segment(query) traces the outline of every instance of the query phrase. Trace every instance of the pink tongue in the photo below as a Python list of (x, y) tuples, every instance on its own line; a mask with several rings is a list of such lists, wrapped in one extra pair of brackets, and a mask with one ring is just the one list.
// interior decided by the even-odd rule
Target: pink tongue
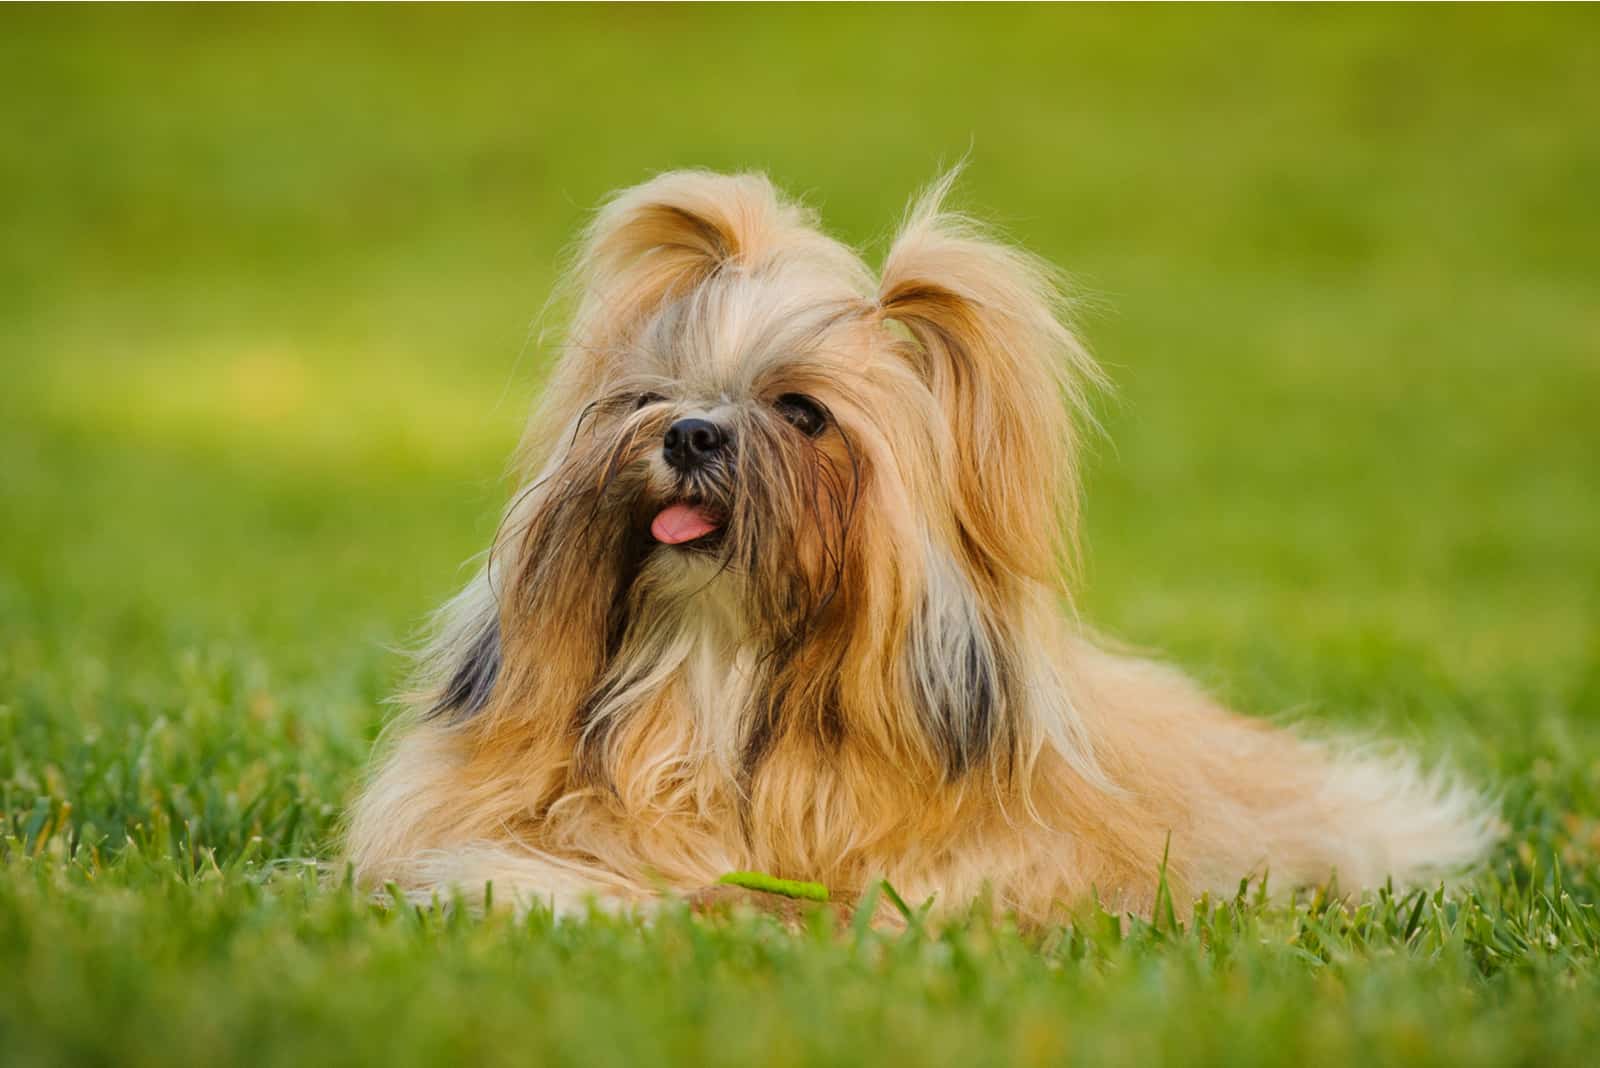
[(685, 504), (675, 504), (663, 510), (656, 516), (651, 525), (651, 534), (659, 542), (671, 545), (681, 544), (703, 536), (717, 529), (718, 524), (699, 509)]

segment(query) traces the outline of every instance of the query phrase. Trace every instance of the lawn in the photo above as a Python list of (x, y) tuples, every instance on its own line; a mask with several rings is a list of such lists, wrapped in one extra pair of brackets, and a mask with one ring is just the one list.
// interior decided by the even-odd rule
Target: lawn
[[(1586, 1063), (1600, 1040), (1600, 25), (1595, 9), (650, 9), (23, 9), (0, 17), (0, 1063), (728, 1064), (1357, 1063)], [(1116, 382), (1090, 455), (1083, 613), (1109, 633), (1171, 655), (1240, 707), (1398, 737), (1499, 793), (1508, 832), (1490, 864), (1457, 886), (1358, 898), (1205, 901), (1184, 924), (1098, 914), (1041, 935), (977, 920), (897, 933), (819, 923), (798, 934), (753, 917), (567, 923), (374, 906), (340, 880), (335, 829), (424, 616), (466, 577), (508, 491), (504, 467), (550, 355), (535, 323), (570, 236), (603, 193), (674, 165), (764, 169), (818, 206), (837, 233), (878, 251), (911, 190), (970, 152), (960, 200), (1069, 268), (1088, 295), (1084, 329)]]

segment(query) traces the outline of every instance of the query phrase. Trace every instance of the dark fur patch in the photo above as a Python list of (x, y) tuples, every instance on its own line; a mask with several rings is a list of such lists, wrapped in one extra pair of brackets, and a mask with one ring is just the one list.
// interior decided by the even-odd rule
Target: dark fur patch
[[(576, 759), (579, 772), (587, 781), (611, 788), (610, 774), (606, 759), (612, 734), (619, 725), (615, 720), (596, 721), (595, 713), (624, 681), (602, 674), (600, 681), (577, 709), (574, 721), (574, 730), (578, 740)], [(628, 632), (633, 616), (629, 609), (636, 594), (634, 587), (653, 544), (637, 522), (621, 549), (618, 566), (620, 576), (607, 616), (604, 663), (608, 666), (615, 663), (628, 639)]]
[(787, 697), (787, 686), (783, 684), (766, 686), (755, 702), (744, 731), (740, 752), (738, 775), (743, 792), (747, 794), (757, 772), (776, 742), (782, 707)]
[(577, 745), (574, 756), (579, 776), (586, 782), (606, 788), (614, 793), (615, 789), (607, 762), (607, 756), (611, 737), (618, 724), (609, 720), (596, 720), (595, 712), (614, 692), (614, 680), (600, 683), (579, 708), (575, 724)]
[(501, 669), (500, 635), (498, 621), (491, 617), (455, 669), (444, 691), (426, 714), (429, 719), (446, 714), (451, 722), (460, 722), (478, 713), (488, 704)]
[[(954, 782), (987, 760), (999, 760), (1001, 772), (1010, 770), (1014, 735), (1011, 722), (1015, 684), (1010, 658), (999, 644), (969, 627), (956, 638), (956, 648), (946, 650), (942, 656), (935, 650), (926, 650), (922, 656), (913, 655), (911, 667), (913, 690), (921, 706), (919, 711), (943, 763), (947, 781)], [(934, 663), (936, 657), (949, 663)]]
[[(821, 692), (797, 694), (796, 689), (807, 684), (797, 677), (792, 653), (767, 659), (764, 664), (765, 682), (759, 686), (743, 720), (737, 774), (741, 792), (748, 801), (756, 776), (783, 736), (803, 737), (824, 753), (836, 752), (844, 742), (846, 732), (836, 680), (821, 683)], [(796, 710), (788, 706), (799, 700), (811, 708), (811, 715), (802, 727), (792, 720)], [(837, 664), (805, 673), (812, 680), (837, 676), (838, 669)]]

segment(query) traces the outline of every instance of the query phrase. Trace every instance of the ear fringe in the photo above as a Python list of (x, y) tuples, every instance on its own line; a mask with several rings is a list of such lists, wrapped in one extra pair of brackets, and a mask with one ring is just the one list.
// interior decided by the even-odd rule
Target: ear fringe
[(1078, 426), (1093, 424), (1089, 395), (1107, 381), (1070, 326), (1062, 276), (1045, 261), (990, 236), (979, 224), (942, 206), (959, 174), (959, 167), (946, 174), (913, 203), (884, 264), (879, 301), (882, 316), (905, 327), (914, 342), (909, 356), (943, 405), (951, 437), (951, 484), (961, 527), (980, 566), (1055, 584), (1076, 557)]

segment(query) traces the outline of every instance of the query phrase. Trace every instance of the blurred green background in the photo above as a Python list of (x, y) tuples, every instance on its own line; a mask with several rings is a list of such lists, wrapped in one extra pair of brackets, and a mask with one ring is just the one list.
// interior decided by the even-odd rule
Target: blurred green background
[(573, 231), (605, 193), (676, 165), (761, 169), (817, 206), (836, 233), (878, 252), (911, 191), (969, 152), (962, 202), (1066, 267), (1094, 298), (1084, 328), (1118, 384), (1091, 466), (1086, 604), (1091, 617), (1122, 636), (1175, 649), (1277, 704), (1326, 697), (1323, 673), (1356, 673), (1370, 704), (1390, 698), (1371, 656), (1469, 688), (1518, 675), (1574, 702), (1593, 680), (1600, 593), (1600, 433), (1600, 61), (1594, 12), (1534, 10), (687, 9), (686, 8), (33, 10), (5, 14), (0, 202), (7, 630), (13, 643), (57, 632), (107, 655), (128, 641), (254, 640), (279, 662), (337, 671), (379, 639), (398, 639), (460, 579), (459, 563), (485, 544), (506, 488), (499, 478), (546, 359), (530, 332)]
[(466, 576), (508, 491), (504, 466), (550, 355), (534, 326), (570, 238), (605, 193), (674, 166), (765, 170), (875, 260), (911, 192), (970, 154), (958, 201), (1065, 267), (1089, 295), (1083, 329), (1117, 384), (1089, 461), (1084, 616), (1117, 636), (1168, 652), (1244, 708), (1350, 724), (1408, 738), (1502, 790), (1522, 847), (1566, 858), (1591, 900), (1600, 811), (1600, 27), (1595, 8), (647, 8), (8, 8), (0, 17), (0, 782), (10, 830), (119, 841), (136, 828), (158, 854), (240, 856), (255, 835), (263, 856), (327, 855), (334, 823), (404, 664), (395, 650)]

